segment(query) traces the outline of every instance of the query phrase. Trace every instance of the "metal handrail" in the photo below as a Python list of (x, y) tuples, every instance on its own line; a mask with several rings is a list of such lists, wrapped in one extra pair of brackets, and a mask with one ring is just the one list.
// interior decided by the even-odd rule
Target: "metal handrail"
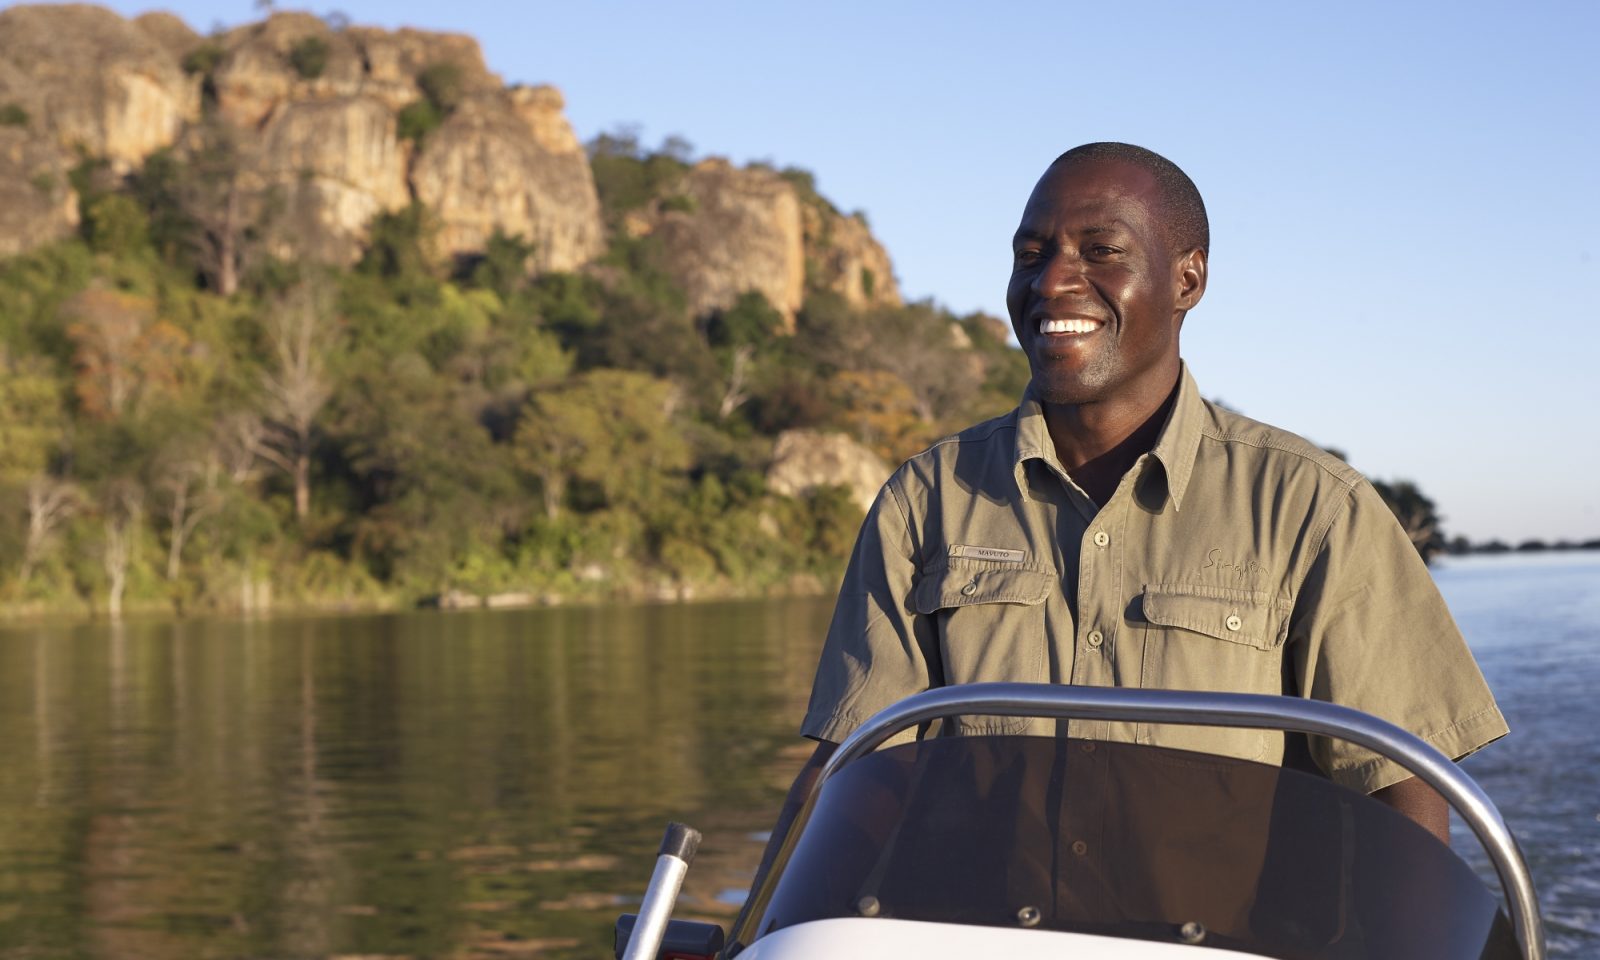
[(1441, 794), (1471, 828), (1491, 860), (1506, 896), (1513, 931), (1525, 960), (1545, 960), (1544, 934), (1531, 875), (1516, 840), (1488, 795), (1448, 757), (1412, 733), (1386, 721), (1338, 704), (1292, 697), (1235, 693), (998, 682), (945, 686), (915, 694), (874, 714), (841, 743), (820, 771), (812, 790), (813, 799), (840, 768), (871, 753), (897, 732), (930, 721), (963, 714), (1219, 726), (1290, 731), (1339, 738), (1393, 760)]

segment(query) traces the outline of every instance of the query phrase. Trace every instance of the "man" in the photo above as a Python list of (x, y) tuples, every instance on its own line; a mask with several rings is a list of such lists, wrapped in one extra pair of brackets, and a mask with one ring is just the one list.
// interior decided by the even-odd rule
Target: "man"
[[(1033, 379), (1019, 409), (940, 442), (904, 464), (884, 486), (863, 527), (835, 611), (802, 732), (819, 743), (790, 795), (768, 851), (769, 861), (833, 746), (877, 710), (932, 685), (1001, 680), (1290, 694), (1338, 702), (1389, 719), (1458, 759), (1506, 733), (1506, 725), (1418, 555), (1370, 485), (1346, 464), (1296, 436), (1204, 402), (1179, 356), (1182, 322), (1206, 291), (1209, 233), (1203, 202), (1189, 178), (1166, 158), (1127, 144), (1095, 143), (1066, 152), (1049, 167), (1029, 198), (1016, 233), (1007, 303), (1016, 336), (1030, 363)], [(1313, 740), (1311, 757), (1330, 778), (1391, 804), (1448, 842), (1447, 809), (1442, 797), (1395, 765), (1348, 744)], [(1262, 731), (1074, 721), (1066, 732), (1077, 737), (1194, 749), (1273, 764), (1283, 761), (1285, 736)], [(1054, 722), (975, 717), (955, 721), (956, 732), (1056, 732)]]

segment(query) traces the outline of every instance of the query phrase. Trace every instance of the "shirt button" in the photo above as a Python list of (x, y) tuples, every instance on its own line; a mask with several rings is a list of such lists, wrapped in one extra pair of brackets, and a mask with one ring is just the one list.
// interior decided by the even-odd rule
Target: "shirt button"
[(1096, 546), (1101, 547), (1106, 547), (1109, 543), (1109, 535), (1103, 530), (1094, 532), (1093, 541)]
[(1084, 753), (1093, 753), (1097, 747), (1093, 741), (1085, 741), (1080, 745)]
[(978, 589), (976, 582), (969, 582), (963, 586), (960, 591), (962, 595), (970, 597), (976, 593)]
[(1242, 621), (1240, 617), (1236, 615), (1230, 615), (1225, 622), (1226, 628), (1232, 631), (1236, 631), (1240, 629), (1242, 625)]
[(1103, 640), (1103, 636), (1101, 632), (1097, 630), (1089, 633), (1087, 637), (1088, 645), (1092, 648), (1099, 648), (1102, 644)]
[(1073, 842), (1071, 849), (1074, 854), (1081, 857), (1087, 855), (1088, 847), (1085, 841), (1079, 840)]

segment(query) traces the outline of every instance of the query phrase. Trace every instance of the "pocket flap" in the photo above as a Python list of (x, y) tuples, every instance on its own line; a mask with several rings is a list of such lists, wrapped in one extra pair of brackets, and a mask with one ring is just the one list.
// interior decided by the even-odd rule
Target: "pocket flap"
[(919, 614), (930, 614), (941, 609), (988, 603), (1004, 603), (1030, 605), (1041, 603), (1057, 585), (1055, 572), (999, 564), (965, 563), (952, 559), (948, 566), (925, 574), (913, 589), (913, 606)]
[(1225, 588), (1179, 585), (1145, 585), (1142, 596), (1143, 614), (1150, 623), (1195, 631), (1217, 639), (1270, 650), (1279, 644), (1287, 627), (1287, 618), (1275, 616), (1277, 605), (1267, 594)]

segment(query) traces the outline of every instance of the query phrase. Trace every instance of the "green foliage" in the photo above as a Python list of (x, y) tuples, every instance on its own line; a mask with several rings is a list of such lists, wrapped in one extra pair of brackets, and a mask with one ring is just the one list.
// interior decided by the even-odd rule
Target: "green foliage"
[(678, 194), (661, 197), (668, 188), (678, 183), (689, 168), (687, 149), (678, 147), (671, 137), (658, 152), (642, 149), (635, 132), (625, 128), (606, 134), (600, 134), (589, 142), (588, 151), (597, 191), (609, 222), (614, 226), (620, 223), (622, 214), (639, 209), (660, 198), (663, 209), (693, 212), (694, 206), (692, 198)]
[(677, 194), (664, 198), (659, 205), (659, 209), (664, 212), (672, 212), (693, 213), (697, 208), (697, 204), (693, 197), (685, 194)]
[(357, 267), (357, 271), (393, 280), (408, 281), (428, 276), (431, 259), (429, 247), (434, 226), (431, 216), (419, 202), (413, 201), (407, 208), (391, 213), (383, 213), (374, 218), (369, 231), (368, 247)]
[(8, 103), (0, 106), (0, 127), (26, 127), (30, 121), (30, 115), (21, 105), (14, 103)]
[(226, 55), (224, 49), (216, 42), (206, 42), (191, 50), (183, 57), (181, 65), (184, 72), (190, 75), (211, 76)]
[(435, 107), (441, 116), (448, 115), (458, 106), (465, 93), (465, 83), (460, 67), (453, 63), (443, 62), (431, 65), (420, 72), (417, 78), (417, 84), (427, 101)]
[(722, 347), (767, 344), (783, 326), (783, 318), (759, 291), (750, 291), (741, 295), (731, 308), (715, 311), (705, 320), (706, 339), (713, 347)]
[(497, 228), (487, 242), (484, 252), (471, 266), (468, 276), (472, 285), (493, 291), (504, 299), (508, 299), (526, 285), (534, 246), (520, 236), (508, 236)]
[(108, 194), (95, 199), (86, 211), (83, 222), (83, 230), (91, 248), (98, 253), (125, 255), (147, 248), (149, 243), (149, 221), (144, 211), (136, 200), (124, 194)]
[(1407, 480), (1386, 481), (1372, 480), (1373, 487), (1394, 515), (1424, 560), (1429, 562), (1445, 548), (1446, 542), (1435, 503), (1412, 482)]
[(312, 35), (297, 41), (291, 48), (288, 54), (288, 61), (302, 79), (311, 80), (319, 78), (325, 70), (329, 53), (329, 46), (326, 40), (319, 36)]
[(465, 92), (465, 85), (460, 68), (455, 64), (446, 62), (431, 65), (420, 72), (416, 79), (423, 98), (402, 107), (397, 118), (397, 136), (403, 140), (409, 140), (420, 146), (427, 136), (439, 127), (459, 104)]
[(420, 145), (429, 133), (437, 129), (443, 121), (443, 116), (437, 107), (428, 100), (417, 100), (400, 109), (397, 119), (397, 137), (402, 140), (409, 140)]
[[(978, 314), (959, 318), (929, 302), (860, 309), (836, 294), (813, 289), (792, 325), (757, 292), (695, 317), (657, 238), (616, 230), (606, 255), (580, 273), (531, 273), (532, 244), (497, 233), (480, 256), (448, 268), (433, 252), (434, 221), (420, 204), (373, 219), (364, 256), (352, 269), (327, 271), (257, 252), (234, 294), (220, 297), (205, 239), (240, 167), (225, 127), (201, 125), (208, 145), (185, 159), (160, 151), (125, 179), (86, 155), (70, 176), (83, 213), (82, 235), (0, 262), (0, 499), (0, 612), (23, 602), (60, 610), (104, 609), (111, 583), (104, 557), (121, 530), (132, 538), (125, 574), (128, 608), (231, 609), (265, 589), (288, 604), (399, 604), (452, 589), (577, 597), (747, 593), (836, 578), (861, 518), (854, 496), (841, 488), (780, 497), (764, 481), (777, 433), (800, 426), (843, 432), (887, 457), (899, 457), (941, 433), (1012, 406), (1028, 380), (1027, 358), (1009, 345), (1007, 324)], [(652, 152), (627, 130), (600, 136), (588, 147), (609, 224), (638, 208), (697, 214), (682, 185), (693, 148), (672, 137)], [(284, 465), (297, 387), (322, 405), (303, 434), (312, 496), (306, 517), (297, 516), (295, 473)], [(329, 285), (312, 347), (296, 349), (277, 304), (309, 281)], [(1413, 483), (1377, 485), (1422, 549), (1438, 538), (1437, 513)], [(432, 130), (460, 100), (460, 72), (428, 71), (415, 114)], [(54, 491), (71, 502), (30, 549), (29, 489)], [(807, 172), (782, 171), (807, 203), (825, 204)], [(312, 357), (296, 382), (294, 356)], [(883, 280), (862, 274), (868, 293)]]

